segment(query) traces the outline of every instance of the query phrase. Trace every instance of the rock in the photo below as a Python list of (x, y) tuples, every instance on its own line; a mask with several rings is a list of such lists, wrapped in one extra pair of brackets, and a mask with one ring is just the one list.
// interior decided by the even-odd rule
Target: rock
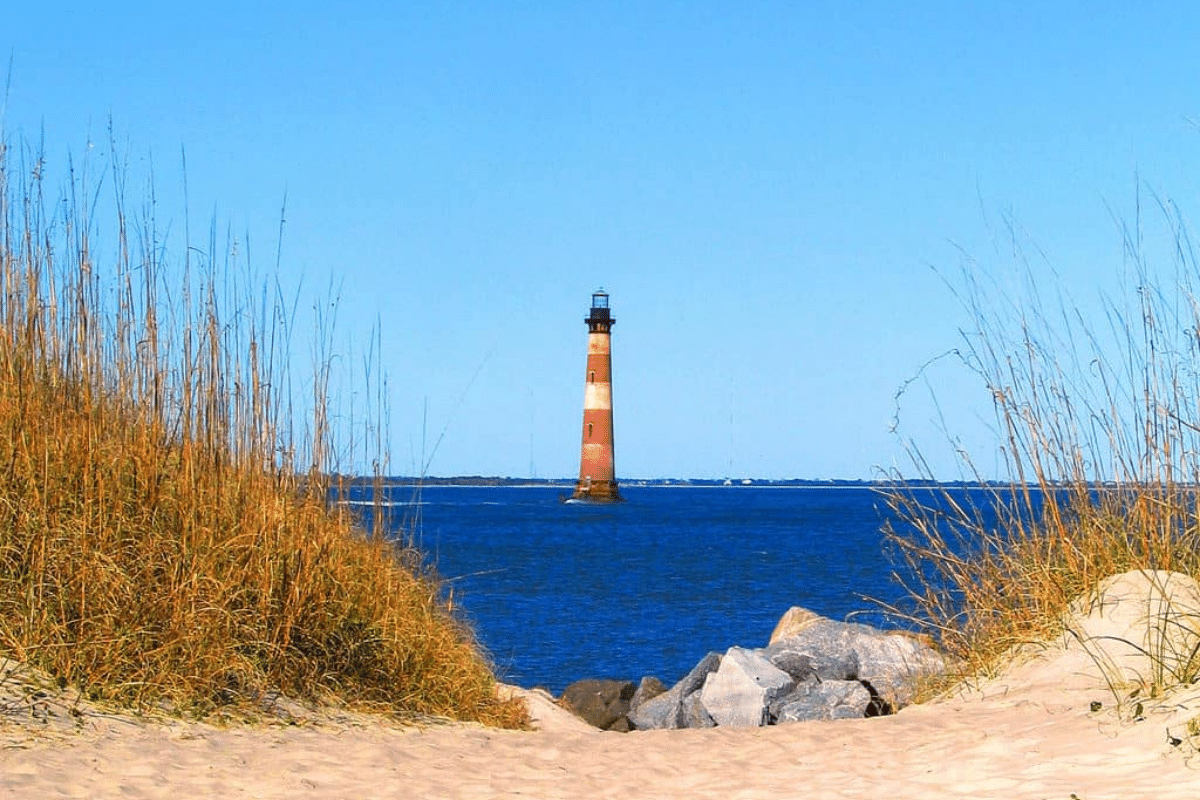
[(631, 699), (635, 690), (634, 683), (627, 681), (596, 679), (585, 679), (569, 685), (564, 691), (559, 701), (562, 705), (593, 726), (606, 731), (628, 713)]
[[(806, 675), (795, 675), (791, 670), (802, 669), (824, 680), (856, 680), (859, 672), (859, 662), (856, 653), (845, 637), (837, 635), (825, 628), (818, 630), (810, 628), (803, 633), (779, 640), (764, 650), (769, 660), (781, 669), (801, 680)], [(821, 622), (833, 622), (828, 619)]]
[(681, 690), (681, 695), (685, 696), (700, 690), (709, 675), (718, 669), (723, 659), (722, 653), (710, 652), (674, 687)]
[(823, 720), (857, 718), (865, 717), (872, 702), (872, 695), (861, 682), (849, 680), (820, 681), (813, 677), (796, 685), (789, 693), (777, 699), (770, 707), (771, 717), (776, 724), (810, 720)]
[(711, 728), (716, 726), (717, 724), (702, 702), (702, 694), (699, 690), (686, 696), (683, 700), (680, 712), (680, 728)]
[(811, 677), (817, 677), (817, 672), (813, 664), (811, 655), (783, 649), (768, 657), (774, 665), (790, 675), (797, 681), (803, 681)]
[(666, 692), (642, 702), (629, 713), (629, 718), (635, 728), (640, 730), (661, 729), (675, 729), (684, 726), (683, 701), (702, 687), (708, 675), (718, 668), (722, 658), (719, 653), (710, 652), (682, 679)]
[(630, 701), (630, 707), (631, 711), (635, 709), (647, 700), (651, 699), (665, 693), (668, 689), (657, 677), (647, 676), (641, 679)]
[(920, 678), (943, 673), (946, 667), (945, 659), (934, 648), (918, 637), (901, 632), (886, 633), (870, 628), (875, 633), (859, 640), (856, 647), (859, 664), (858, 678), (865, 684), (890, 708), (899, 708), (912, 702), (916, 694), (916, 684)]
[(821, 615), (798, 606), (793, 606), (781, 617), (771, 635), (767, 645), (769, 645), (800, 632), (817, 620), (824, 619)]
[(886, 632), (863, 624), (839, 622), (825, 618), (811, 620), (799, 631), (777, 640), (766, 649), (767, 657), (778, 666), (795, 668), (807, 656), (814, 673), (824, 681), (860, 680), (867, 683), (878, 695), (880, 701), (891, 707), (898, 707), (912, 701), (915, 680), (923, 675), (939, 673), (945, 669), (945, 662), (940, 654), (920, 639), (902, 632)]
[(718, 726), (737, 727), (760, 727), (769, 723), (770, 717), (768, 709), (771, 702), (790, 691), (796, 682), (792, 676), (775, 666), (760, 652), (733, 647), (726, 652), (717, 671), (708, 676), (700, 693), (704, 708)]
[(680, 693), (673, 690), (645, 701), (632, 709), (627, 716), (636, 730), (674, 729), (679, 727)]

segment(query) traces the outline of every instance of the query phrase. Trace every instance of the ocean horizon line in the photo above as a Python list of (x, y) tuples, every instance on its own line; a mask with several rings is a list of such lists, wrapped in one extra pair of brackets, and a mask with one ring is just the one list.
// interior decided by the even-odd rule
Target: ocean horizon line
[[(617, 481), (621, 488), (811, 488), (826, 489), (849, 488), (904, 488), (911, 489), (934, 488), (995, 489), (1017, 487), (1039, 490), (1044, 486), (1056, 488), (1068, 488), (1079, 485), (1077, 481), (1067, 480), (1043, 483), (997, 480), (855, 479), (683, 478), (630, 478)], [(343, 482), (352, 486), (374, 486), (377, 480), (381, 486), (389, 488), (453, 487), (466, 488), (547, 488), (573, 489), (577, 482), (576, 478), (522, 478), (495, 476), (460, 475), (415, 477), (409, 476), (343, 476)], [(1116, 488), (1133, 485), (1133, 482), (1111, 481), (1092, 481), (1089, 485), (1100, 488)], [(1177, 482), (1172, 485), (1179, 488), (1200, 488), (1200, 484)]]

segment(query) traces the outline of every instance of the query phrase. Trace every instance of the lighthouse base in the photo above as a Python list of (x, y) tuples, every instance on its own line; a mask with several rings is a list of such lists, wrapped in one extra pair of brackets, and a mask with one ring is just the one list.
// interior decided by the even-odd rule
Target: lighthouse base
[(577, 502), (592, 502), (597, 503), (620, 502), (624, 499), (619, 494), (617, 481), (599, 481), (587, 479), (578, 482), (570, 501)]

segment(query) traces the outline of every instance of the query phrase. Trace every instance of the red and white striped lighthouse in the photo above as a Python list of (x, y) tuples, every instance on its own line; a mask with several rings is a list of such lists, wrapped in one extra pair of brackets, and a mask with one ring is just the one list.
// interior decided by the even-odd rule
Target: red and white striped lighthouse
[(589, 329), (583, 420), (581, 462), (579, 477), (572, 499), (580, 501), (612, 502), (621, 500), (615, 475), (611, 370), (611, 328), (616, 323), (610, 312), (608, 294), (600, 289), (593, 293), (590, 314), (585, 320)]

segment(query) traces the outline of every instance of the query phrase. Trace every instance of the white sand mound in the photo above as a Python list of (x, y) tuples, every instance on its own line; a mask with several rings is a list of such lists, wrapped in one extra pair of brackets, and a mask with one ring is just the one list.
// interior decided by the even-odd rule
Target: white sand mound
[(1177, 683), (1200, 671), (1200, 583), (1185, 574), (1161, 571), (1134, 571), (1104, 579), (1093, 592), (1076, 600), (1069, 610), (1066, 625), (1067, 649), (1082, 648), (1096, 663), (1096, 667), (1106, 680), (1118, 685), (1153, 683)]
[(1143, 700), (1152, 687), (1168, 687), (1177, 695), (1200, 670), (1200, 583), (1185, 574), (1160, 571), (1133, 571), (1104, 579), (1093, 591), (1073, 601), (1066, 614), (1063, 633), (1055, 642), (1030, 644), (1014, 652), (1011, 665), (1002, 676), (986, 683), (983, 690), (993, 695), (999, 686), (1009, 693), (1031, 694), (1060, 692), (1065, 697), (1078, 692), (1088, 693), (1107, 706), (1132, 694)]
[(600, 734), (601, 731), (593, 727), (571, 712), (558, 705), (549, 693), (541, 689), (524, 689), (519, 687), (502, 684), (498, 688), (500, 696), (506, 698), (516, 695), (523, 699), (528, 709), (534, 730), (547, 733), (563, 733), (567, 732)]

